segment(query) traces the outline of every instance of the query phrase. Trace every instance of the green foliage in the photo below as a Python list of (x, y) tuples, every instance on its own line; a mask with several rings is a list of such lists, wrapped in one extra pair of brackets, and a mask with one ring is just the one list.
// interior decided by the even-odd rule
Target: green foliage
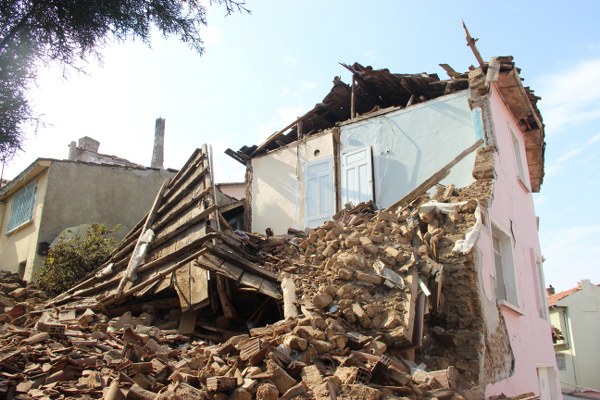
[[(1, 0), (0, 5), (0, 159), (10, 159), (21, 146), (23, 138), (23, 123), (35, 121), (25, 95), (27, 86), (35, 79), (38, 64), (56, 61), (65, 66), (75, 66), (75, 62), (90, 55), (99, 56), (98, 49), (109, 42), (136, 39), (148, 44), (154, 27), (164, 36), (176, 36), (201, 55), (204, 50), (200, 29), (207, 23), (205, 1), (200, 0)], [(237, 11), (249, 12), (244, 6), (244, 0), (209, 0), (208, 4), (219, 4), (225, 7), (227, 15)]]
[(97, 268), (109, 258), (118, 241), (109, 235), (118, 230), (120, 226), (110, 229), (101, 224), (93, 224), (81, 235), (71, 234), (50, 249), (36, 282), (39, 289), (57, 294), (63, 292), (68, 289), (90, 272)]

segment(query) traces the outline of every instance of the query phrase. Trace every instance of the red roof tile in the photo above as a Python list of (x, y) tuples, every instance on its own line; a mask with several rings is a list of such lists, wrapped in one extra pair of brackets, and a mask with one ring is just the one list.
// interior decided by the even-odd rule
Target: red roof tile
[(562, 299), (582, 289), (580, 287), (576, 287), (574, 288), (568, 289), (568, 290), (556, 293), (547, 297), (547, 302), (548, 306), (552, 306)]

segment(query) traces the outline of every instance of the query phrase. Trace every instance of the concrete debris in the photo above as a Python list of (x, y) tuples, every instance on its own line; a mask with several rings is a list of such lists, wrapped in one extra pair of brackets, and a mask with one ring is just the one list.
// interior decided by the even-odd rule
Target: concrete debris
[[(455, 243), (473, 230), (490, 189), (490, 181), (480, 181), (464, 189), (436, 190), (433, 204), (426, 194), (401, 207), (375, 211), (369, 202), (347, 208), (316, 229), (269, 237), (246, 232), (213, 234), (194, 263), (228, 278), (221, 286), (217, 285), (209, 303), (181, 312), (178, 297), (155, 298), (115, 305), (98, 297), (76, 297), (58, 304), (54, 298), (43, 305), (44, 293), (28, 288), (13, 274), (0, 274), (0, 345), (4, 351), (0, 358), (0, 398), (61, 399), (90, 398), (125, 399), (362, 399), (433, 398), (445, 399), (484, 398), (477, 388), (481, 348), (477, 347), (481, 316), (472, 298), (477, 292), (463, 288), (477, 283), (471, 254), (452, 251)], [(252, 289), (254, 308), (235, 299)]]
[[(431, 207), (426, 195), (397, 210), (374, 211), (368, 203), (346, 209), (318, 228), (281, 237), (244, 233), (245, 244), (254, 248), (254, 262), (260, 255), (264, 260), (264, 275), (277, 274), (290, 292), (280, 297), (292, 317), (261, 327), (251, 327), (244, 333), (208, 325), (200, 318), (192, 320), (192, 335), (183, 335), (177, 331), (177, 312), (159, 316), (149, 303), (115, 315), (118, 308), (101, 310), (97, 302), (79, 300), (57, 307), (36, 307), (45, 297), (43, 293), (28, 288), (14, 275), (0, 274), (0, 301), (1, 313), (0, 344), (4, 350), (0, 358), (0, 398), (65, 398), (154, 399), (180, 398), (205, 399), (327, 399), (346, 398), (391, 399), (404, 397), (462, 399), (465, 390), (472, 399), (477, 373), (473, 366), (478, 360), (478, 355), (456, 347), (464, 344), (459, 337), (469, 332), (470, 325), (456, 322), (473, 315), (454, 314), (445, 297), (444, 274), (469, 266), (471, 256), (453, 252), (451, 246), (475, 225), (478, 191), (486, 192), (484, 181), (460, 193), (456, 189), (443, 194), (435, 201), (457, 205)], [(199, 334), (201, 327), (221, 333), (221, 337)], [(444, 312), (446, 324), (440, 326)], [(438, 322), (429, 326), (428, 319)]]

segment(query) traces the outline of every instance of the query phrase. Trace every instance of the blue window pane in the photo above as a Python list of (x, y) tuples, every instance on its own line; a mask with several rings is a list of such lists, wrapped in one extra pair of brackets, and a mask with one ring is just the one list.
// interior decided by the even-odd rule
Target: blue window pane
[(36, 187), (35, 182), (31, 182), (17, 193), (14, 195), (8, 224), (8, 232), (9, 232), (24, 223), (32, 219), (32, 217), (35, 200)]

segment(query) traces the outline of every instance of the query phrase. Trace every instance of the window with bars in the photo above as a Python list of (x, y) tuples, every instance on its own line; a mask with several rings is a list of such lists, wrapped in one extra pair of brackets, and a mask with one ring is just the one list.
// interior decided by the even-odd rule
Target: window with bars
[(13, 196), (9, 219), (7, 230), (7, 234), (32, 219), (35, 200), (35, 196), (37, 187), (35, 181), (28, 184)]

